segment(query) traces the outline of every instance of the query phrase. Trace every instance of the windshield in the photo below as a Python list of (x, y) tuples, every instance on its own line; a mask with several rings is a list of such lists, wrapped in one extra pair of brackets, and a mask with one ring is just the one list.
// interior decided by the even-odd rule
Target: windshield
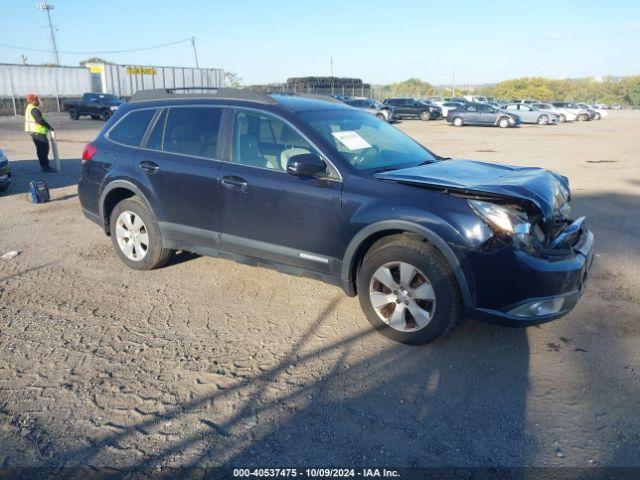
[(358, 169), (374, 171), (383, 170), (389, 170), (409, 167), (428, 162), (436, 161), (436, 157), (426, 149), (396, 128), (364, 111), (341, 110), (319, 110), (300, 113), (299, 117), (305, 121), (318, 133), (333, 146), (342, 159)]

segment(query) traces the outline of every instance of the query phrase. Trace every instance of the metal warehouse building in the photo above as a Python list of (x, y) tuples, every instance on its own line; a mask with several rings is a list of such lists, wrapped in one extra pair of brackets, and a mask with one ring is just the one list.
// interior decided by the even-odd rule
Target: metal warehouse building
[(82, 67), (37, 66), (33, 65), (0, 64), (0, 114), (18, 114), (24, 107), (24, 96), (29, 93), (35, 93), (46, 99), (53, 99), (46, 104), (57, 105), (59, 111), (61, 99), (80, 96), (86, 92), (111, 93), (123, 98), (131, 97), (138, 90), (157, 88), (192, 87), (224, 87), (224, 70), (216, 68), (198, 68), (155, 66), (125, 65), (95, 63)]

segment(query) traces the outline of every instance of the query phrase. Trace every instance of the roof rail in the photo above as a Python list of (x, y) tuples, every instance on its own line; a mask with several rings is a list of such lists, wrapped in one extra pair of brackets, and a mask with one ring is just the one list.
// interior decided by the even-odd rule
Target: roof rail
[(211, 98), (220, 99), (241, 100), (259, 103), (273, 104), (277, 104), (277, 101), (269, 95), (264, 93), (249, 90), (229, 88), (201, 87), (177, 87), (175, 88), (140, 90), (134, 93), (130, 100), (132, 102), (168, 99), (183, 98)]
[(343, 104), (344, 106), (344, 102), (336, 98), (329, 95), (318, 94), (304, 93), (298, 93), (284, 92), (286, 93), (280, 92), (275, 91), (273, 92), (269, 92), (275, 95), (288, 96), (304, 98), (316, 100), (324, 101), (332, 103)]

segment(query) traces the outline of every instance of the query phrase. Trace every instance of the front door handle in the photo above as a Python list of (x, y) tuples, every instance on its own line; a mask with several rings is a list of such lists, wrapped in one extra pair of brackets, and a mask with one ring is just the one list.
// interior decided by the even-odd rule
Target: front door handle
[(146, 161), (141, 161), (138, 166), (144, 171), (148, 174), (154, 174), (158, 172), (159, 171), (159, 167), (155, 162), (144, 160)]
[(239, 190), (243, 192), (247, 192), (248, 184), (246, 180), (240, 177), (234, 176), (226, 176), (222, 178), (221, 182), (224, 187), (233, 190)]

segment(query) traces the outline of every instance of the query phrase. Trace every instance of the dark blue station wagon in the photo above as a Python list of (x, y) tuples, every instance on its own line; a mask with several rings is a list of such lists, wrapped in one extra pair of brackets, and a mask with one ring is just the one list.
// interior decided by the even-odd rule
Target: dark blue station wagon
[(545, 169), (517, 167), (439, 157), (381, 119), (325, 97), (275, 95), (221, 88), (202, 93), (167, 90), (142, 91), (120, 107), (95, 140), (85, 147), (79, 191), (83, 212), (111, 236), (117, 255), (131, 268), (146, 270), (163, 266), (175, 249), (222, 257), (316, 278), (342, 287), (348, 296), (358, 295), (364, 313), (375, 328), (397, 341), (414, 344), (429, 342), (450, 331), (462, 316), (511, 325), (532, 325), (565, 316), (578, 302), (592, 261), (593, 237), (582, 218), (572, 219), (568, 179)]

